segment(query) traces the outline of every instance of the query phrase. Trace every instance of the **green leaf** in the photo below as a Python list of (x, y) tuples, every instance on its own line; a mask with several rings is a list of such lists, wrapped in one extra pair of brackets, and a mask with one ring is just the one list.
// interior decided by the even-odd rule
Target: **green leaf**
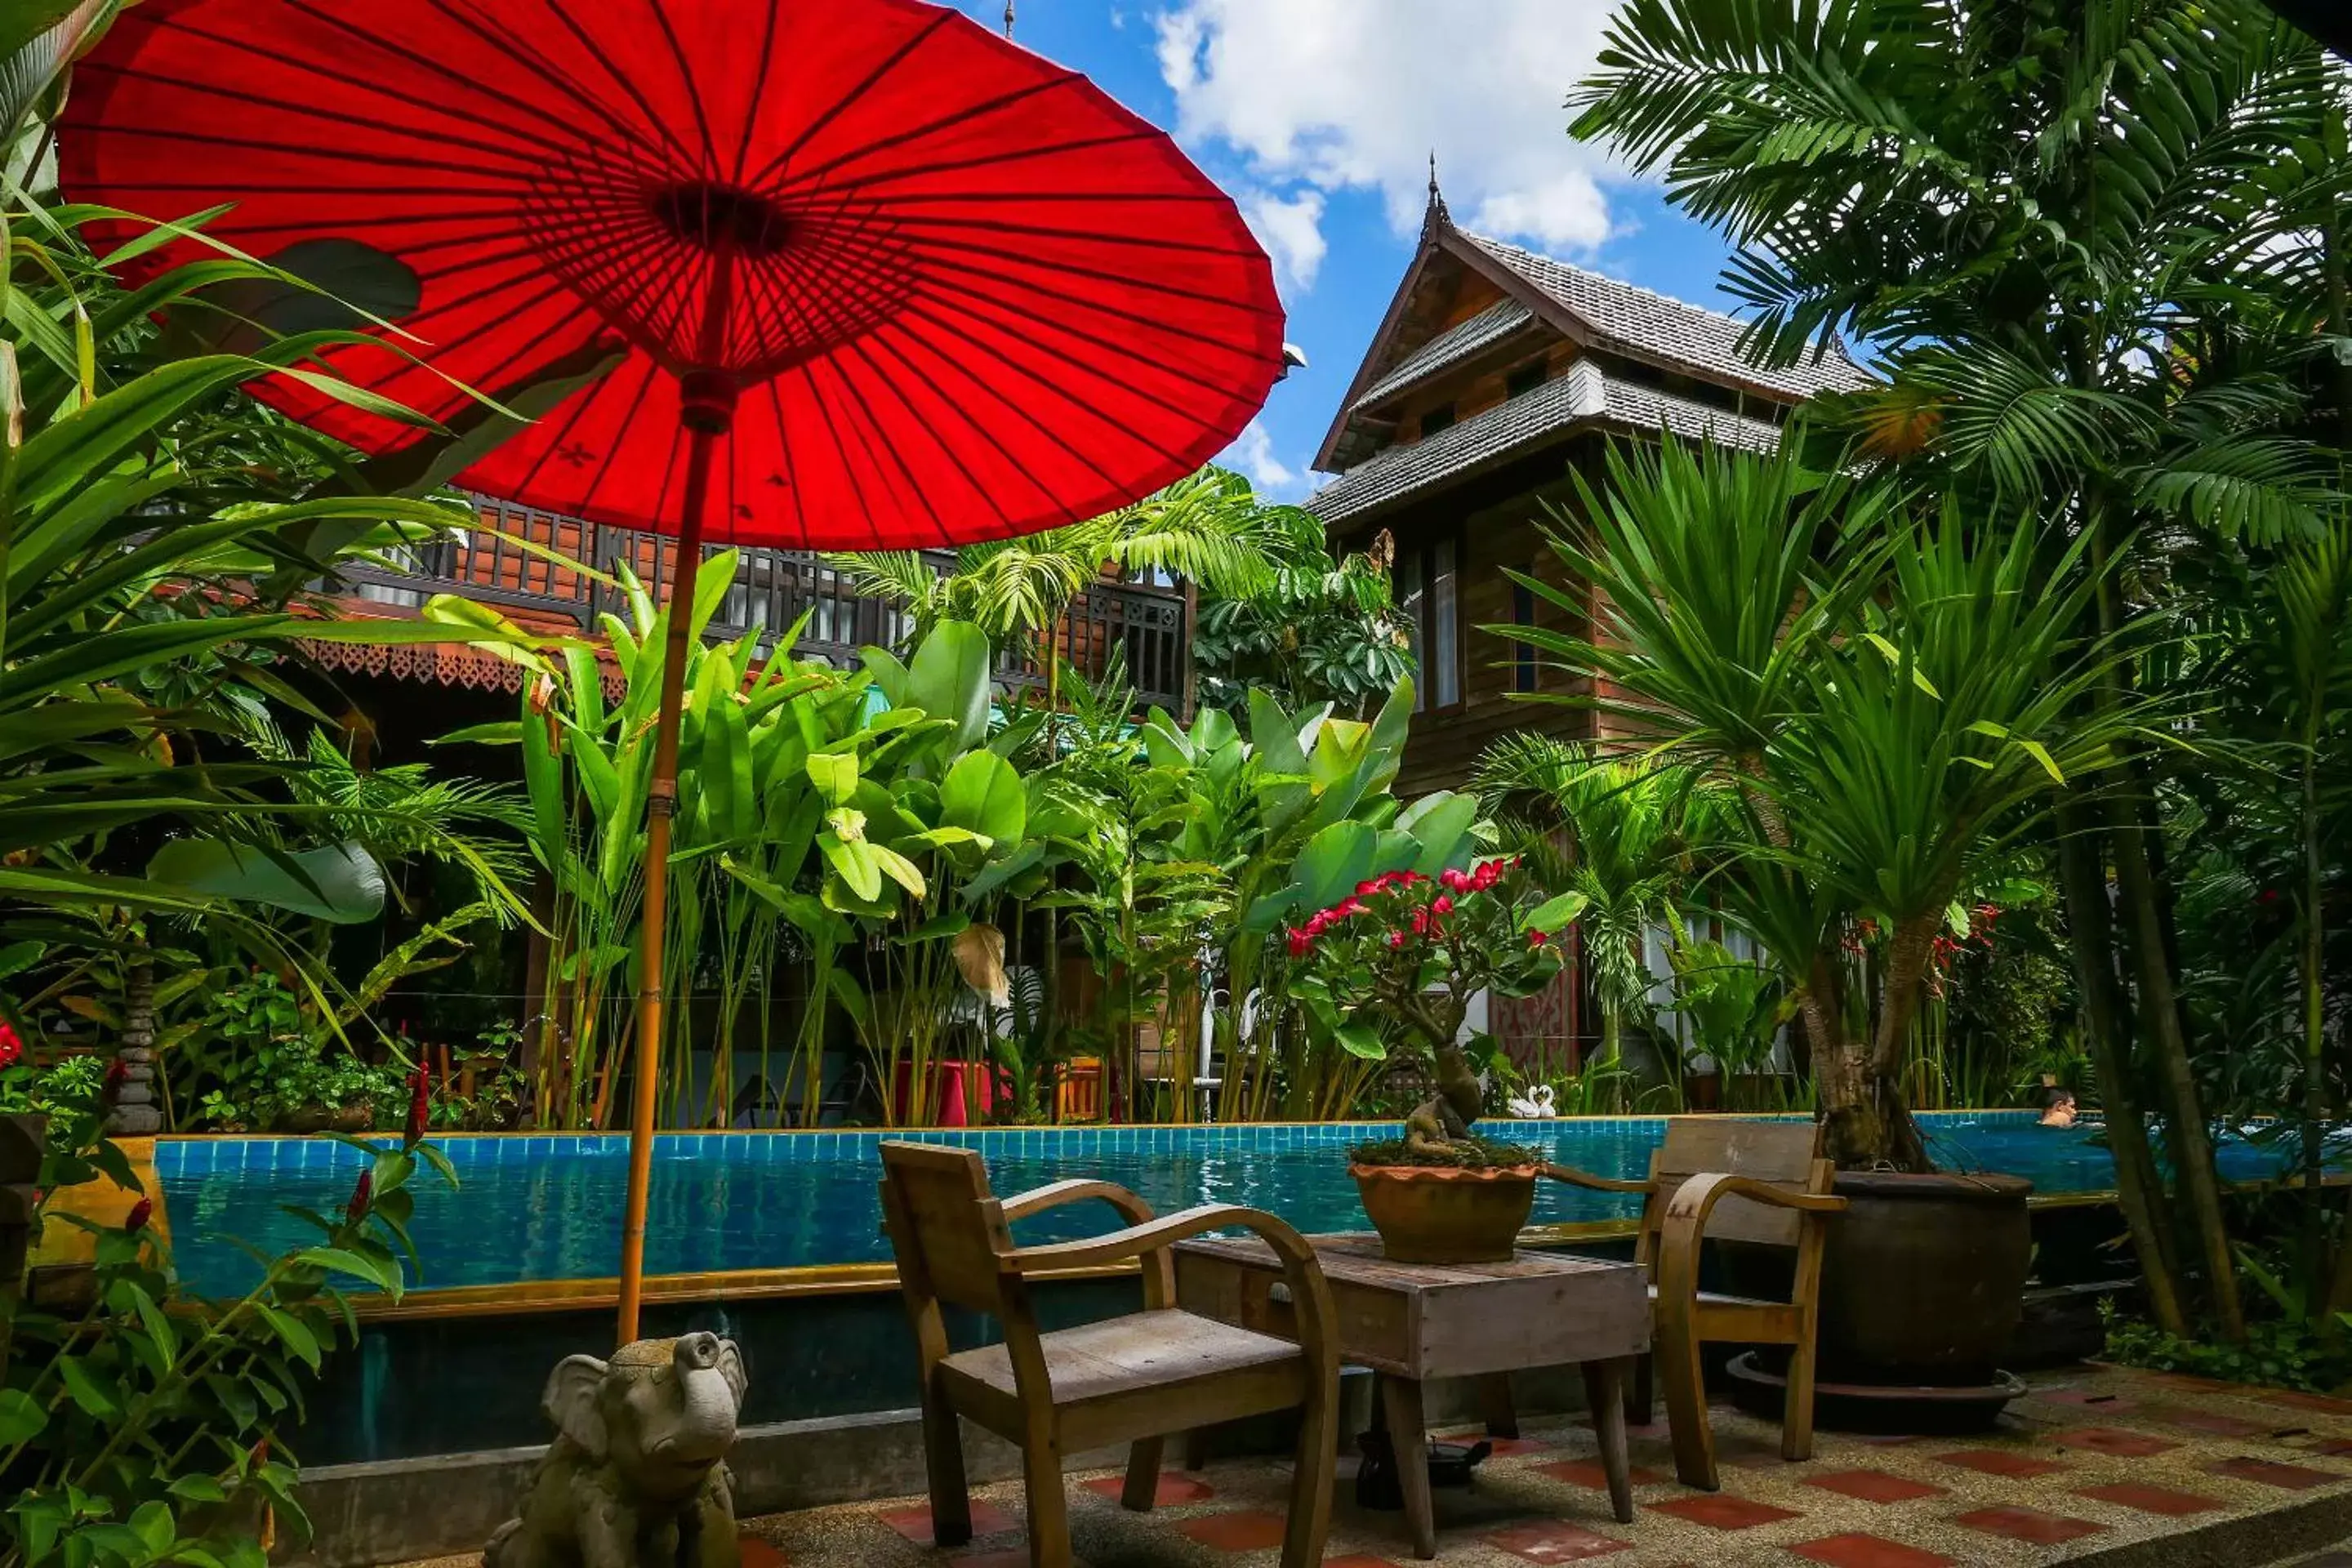
[(1590, 905), (1590, 897), (1583, 892), (1572, 891), (1556, 896), (1525, 915), (1518, 923), (1521, 931), (1540, 931), (1548, 934), (1564, 928), (1581, 917)]
[(49, 1419), (45, 1408), (21, 1388), (0, 1388), (0, 1445), (15, 1446), (28, 1443), (47, 1427)]
[(970, 752), (957, 760), (940, 786), (941, 825), (963, 828), (1000, 844), (1018, 842), (1026, 831), (1027, 802), (1025, 790), (1018, 773), (1003, 758), (985, 750)]
[(203, 1504), (215, 1504), (226, 1501), (227, 1492), (211, 1476), (191, 1473), (174, 1477), (166, 1489), (171, 1494), (186, 1501)]
[(859, 760), (854, 752), (814, 752), (807, 757), (805, 766), (809, 779), (830, 805), (845, 806), (855, 795), (860, 780)]
[(1351, 1022), (1343, 1025), (1335, 1031), (1335, 1037), (1343, 1048), (1358, 1058), (1370, 1061), (1385, 1061), (1387, 1055), (1386, 1047), (1378, 1030), (1368, 1025)]
[(986, 738), (991, 703), (992, 648), (982, 628), (965, 622), (944, 621), (933, 628), (915, 654), (908, 671), (907, 701), (929, 715), (951, 721), (954, 727), (948, 750), (953, 755), (981, 745)]
[(289, 851), (207, 839), (181, 839), (163, 847), (149, 861), (145, 873), (151, 879), (184, 891), (287, 910), (339, 924), (359, 924), (380, 919), (385, 904), (383, 868), (356, 842), (302, 851)]
[(257, 1303), (255, 1309), (288, 1351), (314, 1372), (320, 1369), (321, 1363), (320, 1348), (313, 1331), (294, 1315), (266, 1304)]
[(100, 1421), (116, 1420), (121, 1413), (116, 1394), (90, 1371), (83, 1358), (68, 1354), (60, 1354), (53, 1363), (70, 1398), (84, 1413)]

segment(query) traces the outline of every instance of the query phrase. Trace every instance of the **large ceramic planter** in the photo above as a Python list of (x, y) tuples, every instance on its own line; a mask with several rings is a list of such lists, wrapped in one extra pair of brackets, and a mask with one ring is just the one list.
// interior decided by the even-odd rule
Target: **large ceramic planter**
[(1508, 1261), (1530, 1213), (1538, 1173), (1535, 1166), (1477, 1169), (1350, 1164), (1366, 1212), (1381, 1237), (1385, 1257), (1401, 1263), (1456, 1264)]
[[(1849, 1206), (1829, 1221), (1820, 1287), (1818, 1417), (1824, 1426), (1859, 1431), (1955, 1433), (1986, 1428), (2024, 1385), (1998, 1366), (2020, 1322), (2032, 1249), (2026, 1204), (2032, 1184), (2014, 1176), (1842, 1173), (1834, 1188)], [(1779, 1410), (1782, 1396), (1781, 1357), (1749, 1352), (1729, 1366), (1735, 1398), (1759, 1415)], [(1734, 1292), (1751, 1293), (1729, 1258)]]
[(2032, 1261), (2027, 1180), (2009, 1175), (1918, 1174), (1842, 1172), (1834, 1188), (1849, 1206), (1828, 1225), (1822, 1278), (1821, 1368), (1824, 1381), (1950, 1387), (1985, 1386), (1997, 1383), (2000, 1362), (2022, 1316), (2023, 1289)]

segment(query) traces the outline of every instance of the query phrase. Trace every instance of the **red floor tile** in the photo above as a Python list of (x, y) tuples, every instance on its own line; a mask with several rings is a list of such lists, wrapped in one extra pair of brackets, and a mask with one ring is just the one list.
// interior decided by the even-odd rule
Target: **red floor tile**
[[(931, 1510), (927, 1505), (878, 1514), (880, 1521), (903, 1537), (919, 1546), (928, 1548), (936, 1544), (932, 1531)], [(1020, 1529), (1020, 1521), (984, 1501), (974, 1500), (970, 1508), (973, 1536), (982, 1537)]]
[(1698, 1495), (1651, 1505), (1650, 1511), (1666, 1513), (1696, 1524), (1725, 1531), (1743, 1530), (1801, 1516), (1798, 1512), (1722, 1493)]
[(2340, 1481), (2347, 1479), (2343, 1474), (2293, 1464), (2250, 1458), (2238, 1458), (2204, 1467), (2210, 1473), (2290, 1490), (2303, 1490)]
[(1806, 1478), (1803, 1484), (1868, 1502), (1888, 1504), (1942, 1493), (1948, 1489), (1874, 1469), (1864, 1468)]
[(2058, 1544), (2105, 1531), (2106, 1526), (2091, 1521), (2021, 1507), (1999, 1507), (1957, 1515), (1952, 1522), (1980, 1532), (2037, 1545)]
[(2280, 1390), (2264, 1393), (2260, 1397), (2266, 1403), (2305, 1411), (2330, 1414), (2352, 1414), (2352, 1400), (2294, 1390)]
[(743, 1535), (739, 1542), (742, 1568), (785, 1568), (789, 1559), (772, 1543), (754, 1536)]
[(1788, 1547), (1796, 1555), (1836, 1568), (1948, 1568), (1956, 1560), (1940, 1554), (1867, 1534), (1854, 1533), (1829, 1537)]
[(2212, 1499), (2140, 1483), (2126, 1482), (2080, 1489), (2077, 1495), (2136, 1510), (2169, 1517), (2183, 1517), (2222, 1509), (2225, 1505)]
[(1175, 1528), (1191, 1539), (1215, 1550), (1229, 1552), (1260, 1551), (1281, 1545), (1286, 1523), (1283, 1515), (1268, 1511), (1252, 1510), (1215, 1513), (1182, 1521)]
[(2094, 1388), (2068, 1388), (2035, 1391), (2032, 1397), (2047, 1402), (2081, 1406), (2106, 1413), (2133, 1409), (2136, 1404), (2132, 1399), (2109, 1391)]
[[(1182, 1474), (1163, 1471), (1158, 1477), (1154, 1502), (1156, 1507), (1180, 1506), (1205, 1501), (1215, 1495), (1213, 1487)], [(1086, 1489), (1116, 1500), (1123, 1494), (1124, 1477), (1108, 1477), (1083, 1482)]]
[(2056, 1473), (2073, 1468), (2063, 1462), (2011, 1449), (1978, 1448), (1948, 1452), (1937, 1457), (1943, 1463), (2007, 1479), (2027, 1479)]
[(2314, 1443), (2307, 1451), (2319, 1455), (2329, 1457), (2340, 1457), (2352, 1454), (2352, 1437), (2332, 1437)]
[(2154, 1406), (2144, 1412), (2144, 1417), (2160, 1424), (2202, 1434), (2230, 1437), (2247, 1437), (2265, 1434), (2273, 1429), (2273, 1424), (2204, 1411), (2174, 1406)]
[(1543, 1520), (1492, 1533), (1483, 1538), (1486, 1545), (1538, 1564), (1567, 1563), (1599, 1558), (1629, 1549), (1632, 1543), (1562, 1521)]
[(2177, 1442), (2143, 1433), (2106, 1427), (2088, 1427), (2054, 1435), (2047, 1440), (2059, 1448), (2079, 1448), (2115, 1458), (2146, 1458), (2180, 1447)]
[[(1574, 1485), (1605, 1491), (1608, 1484), (1604, 1468), (1597, 1458), (1559, 1462), (1534, 1467), (1533, 1472)], [(1631, 1466), (1628, 1478), (1636, 1486), (1656, 1484), (1667, 1479), (1663, 1474), (1641, 1466)]]
[(2247, 1385), (2229, 1383), (2224, 1381), (2173, 1373), (2150, 1373), (2142, 1374), (2144, 1381), (2169, 1388), (2200, 1393), (2242, 1394), (2248, 1392)]

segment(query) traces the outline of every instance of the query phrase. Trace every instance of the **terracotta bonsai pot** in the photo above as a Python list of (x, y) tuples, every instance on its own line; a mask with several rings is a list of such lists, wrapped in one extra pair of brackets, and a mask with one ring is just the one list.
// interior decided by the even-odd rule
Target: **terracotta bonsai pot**
[(1508, 1261), (1530, 1213), (1538, 1173), (1536, 1166), (1476, 1169), (1350, 1164), (1365, 1210), (1381, 1238), (1386, 1258), (1402, 1263), (1452, 1264)]
[(1835, 1190), (1850, 1205), (1827, 1226), (1819, 1337), (1822, 1375), (1827, 1381), (1950, 1387), (1990, 1384), (2020, 1319), (2032, 1250), (2027, 1206), (2031, 1183), (2011, 1175), (1848, 1172), (1837, 1176)]

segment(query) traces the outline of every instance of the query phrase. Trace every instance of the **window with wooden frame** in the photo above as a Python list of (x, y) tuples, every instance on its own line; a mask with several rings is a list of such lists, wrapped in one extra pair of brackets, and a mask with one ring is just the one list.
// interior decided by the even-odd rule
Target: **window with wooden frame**
[[(1515, 693), (1531, 693), (1538, 690), (1539, 670), (1537, 649), (1531, 642), (1514, 640), (1511, 645), (1511, 691)], [(1532, 626), (1538, 625), (1536, 595), (1526, 584), (1514, 581), (1511, 585), (1512, 625)], [(1531, 563), (1527, 570), (1531, 576), (1535, 569)]]
[(1392, 574), (1397, 605), (1406, 623), (1418, 670), (1415, 689), (1416, 711), (1456, 707), (1464, 700), (1456, 540), (1451, 535), (1399, 549)]

